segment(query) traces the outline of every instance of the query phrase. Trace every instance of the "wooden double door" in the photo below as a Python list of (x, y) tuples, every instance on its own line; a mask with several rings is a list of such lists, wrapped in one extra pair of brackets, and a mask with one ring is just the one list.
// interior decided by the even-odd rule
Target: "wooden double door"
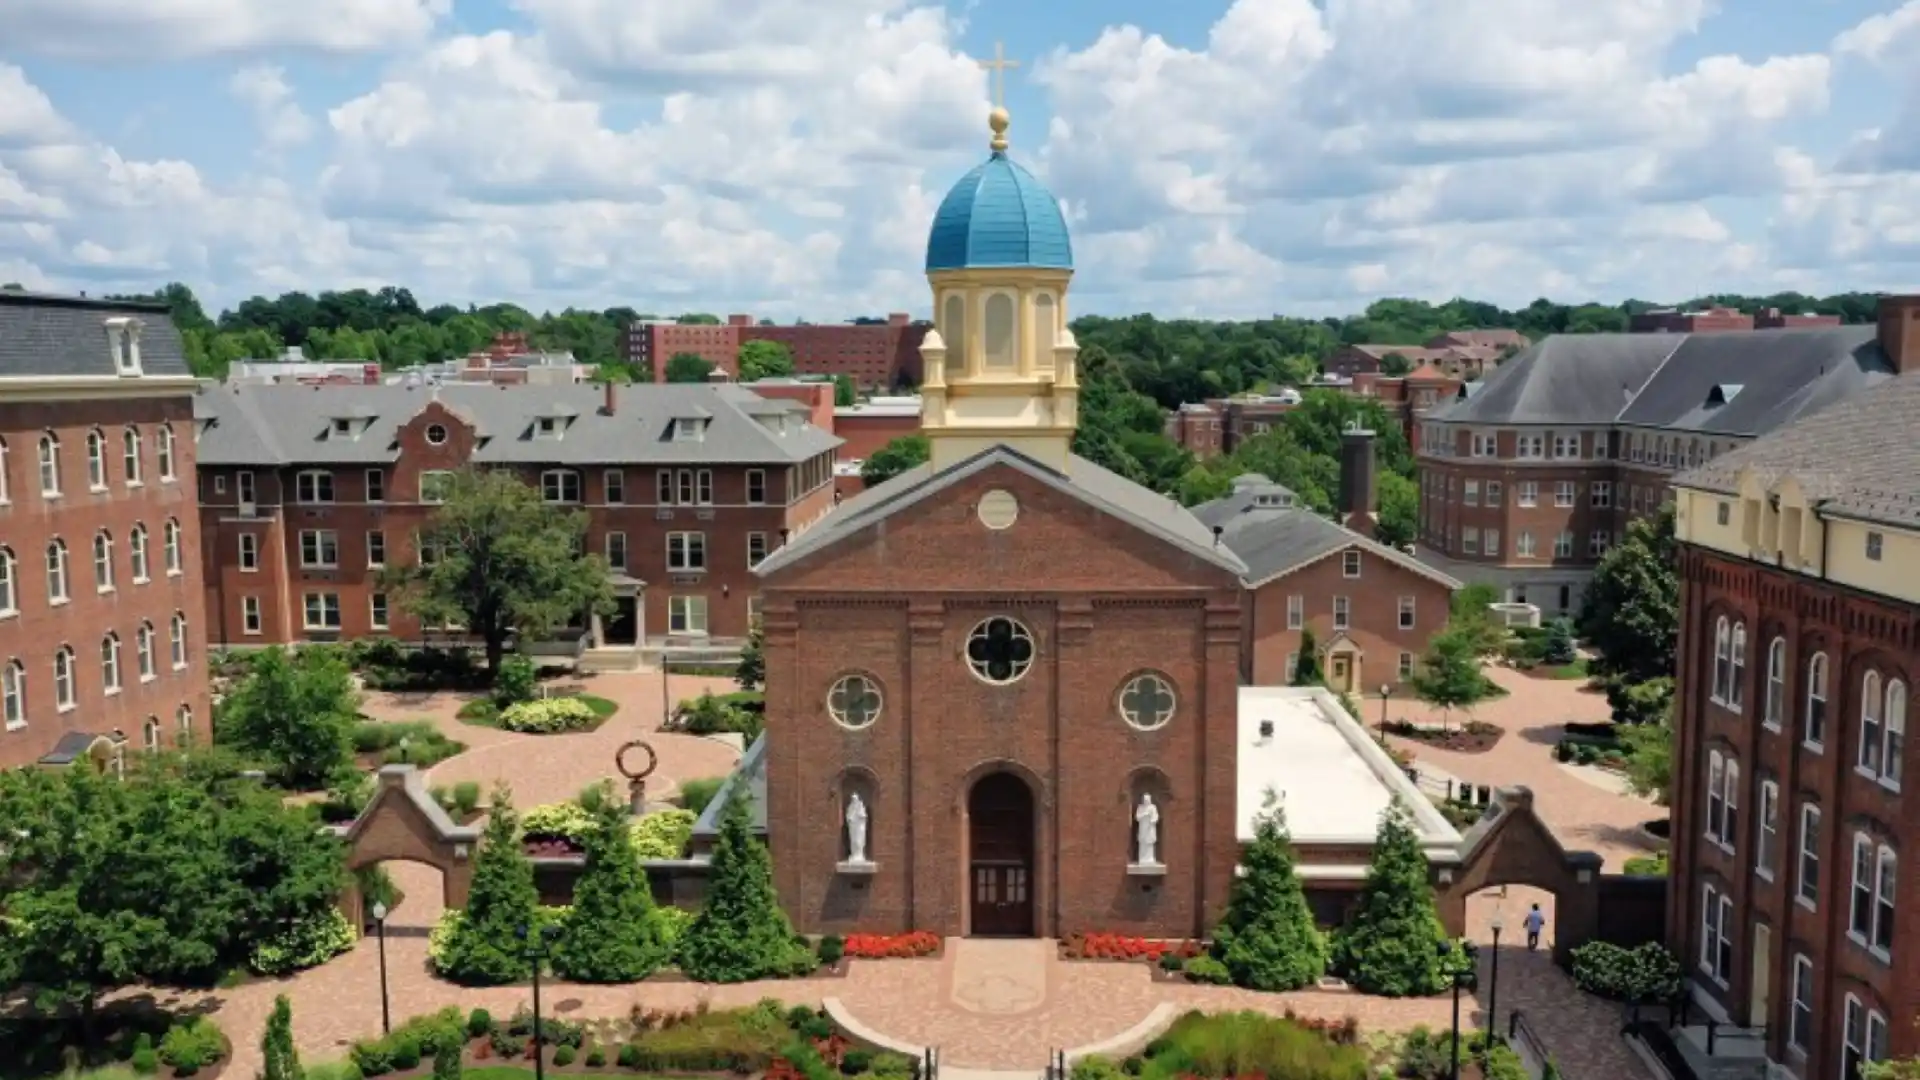
[(1034, 845), (1034, 814), (1032, 793), (1025, 782), (1011, 773), (992, 773), (978, 781), (969, 795), (969, 934), (977, 936), (1031, 937), (1035, 932)]

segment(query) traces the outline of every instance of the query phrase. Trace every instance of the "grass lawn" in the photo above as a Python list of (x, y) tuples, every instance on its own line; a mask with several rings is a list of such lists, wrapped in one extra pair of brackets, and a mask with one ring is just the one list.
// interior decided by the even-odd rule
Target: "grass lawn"
[(1562, 680), (1584, 679), (1589, 678), (1588, 659), (1584, 657), (1579, 657), (1572, 663), (1548, 669), (1548, 673), (1553, 679)]
[[(500, 728), (499, 713), (491, 698), (481, 697), (468, 702), (457, 711), (457, 718), (463, 722), (483, 727)], [(569, 695), (555, 695), (556, 698), (573, 698), (586, 704), (595, 713), (596, 721), (584, 728), (575, 729), (569, 734), (595, 730), (618, 710), (617, 702), (595, 695), (582, 693)]]

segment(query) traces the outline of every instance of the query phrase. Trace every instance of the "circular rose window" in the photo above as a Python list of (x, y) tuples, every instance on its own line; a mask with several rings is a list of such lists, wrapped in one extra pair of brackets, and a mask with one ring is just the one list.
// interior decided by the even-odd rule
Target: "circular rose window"
[(830, 715), (835, 722), (846, 728), (856, 730), (871, 726), (880, 714), (883, 702), (878, 686), (872, 679), (860, 674), (850, 674), (836, 680), (829, 692), (827, 702)]
[(966, 648), (966, 658), (975, 676), (991, 684), (1009, 684), (1022, 678), (1032, 664), (1036, 651), (1034, 640), (1027, 628), (1016, 620), (1005, 617), (994, 617), (981, 621), (970, 633)]
[(1134, 676), (1123, 685), (1118, 700), (1120, 714), (1125, 722), (1136, 729), (1151, 730), (1161, 728), (1172, 720), (1176, 706), (1176, 697), (1170, 681), (1158, 673), (1145, 672)]
[(444, 444), (447, 440), (448, 435), (447, 430), (443, 425), (433, 424), (426, 429), (425, 436), (428, 443), (436, 446)]

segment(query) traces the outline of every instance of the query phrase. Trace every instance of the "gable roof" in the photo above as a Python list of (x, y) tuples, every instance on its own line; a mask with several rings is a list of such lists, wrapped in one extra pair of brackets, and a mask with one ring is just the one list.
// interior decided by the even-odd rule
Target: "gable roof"
[[(429, 404), (436, 401), (475, 427), (478, 437), (471, 459), (474, 464), (790, 464), (830, 452), (843, 441), (806, 421), (805, 412), (728, 384), (640, 384), (616, 387), (613, 415), (603, 414), (604, 386), (590, 385), (452, 383), (439, 385), (204, 385), (196, 401), (196, 418), (205, 422), (196, 455), (202, 465), (379, 464), (398, 458), (397, 432)], [(675, 440), (672, 432), (674, 419), (707, 420), (702, 440)], [(361, 426), (355, 437), (333, 436), (332, 421), (353, 418)], [(537, 421), (551, 418), (563, 428), (559, 438), (535, 436)]]
[(1257, 587), (1348, 548), (1357, 548), (1455, 590), (1461, 583), (1407, 554), (1344, 527), (1299, 504), (1284, 508), (1262, 503), (1261, 496), (1291, 491), (1258, 475), (1250, 483), (1237, 483), (1232, 495), (1194, 507), (1194, 516), (1209, 528), (1221, 528), (1221, 541), (1247, 566), (1242, 579), (1249, 588)]
[(106, 330), (107, 319), (124, 317), (138, 320), (141, 376), (125, 376), (129, 383), (143, 377), (190, 377), (182, 340), (166, 305), (125, 301), (112, 301), (0, 289), (0, 378), (120, 377)]
[(1738, 493), (1742, 477), (1750, 475), (1768, 490), (1791, 475), (1823, 514), (1920, 529), (1920, 371), (1882, 382), (1871, 394), (1861, 394), (1821, 409), (1777, 431), (1728, 452), (1674, 479), (1673, 486), (1732, 495)]
[[(1428, 419), (1452, 423), (1499, 424), (1611, 424), (1746, 436), (1759, 435), (1886, 380), (1893, 370), (1870, 325), (1859, 325), (1695, 334), (1648, 333), (1555, 335), (1521, 352)], [(1713, 401), (1715, 387), (1741, 387), (1737, 393)]]
[(754, 571), (763, 579), (941, 492), (960, 481), (995, 466), (1008, 466), (1098, 509), (1153, 537), (1239, 576), (1246, 568), (1232, 551), (1215, 542), (1213, 534), (1185, 508), (1168, 498), (1080, 457), (1072, 457), (1069, 474), (1056, 471), (1003, 444), (992, 446), (937, 473), (927, 463), (906, 471), (840, 504), (815, 526), (765, 558)]

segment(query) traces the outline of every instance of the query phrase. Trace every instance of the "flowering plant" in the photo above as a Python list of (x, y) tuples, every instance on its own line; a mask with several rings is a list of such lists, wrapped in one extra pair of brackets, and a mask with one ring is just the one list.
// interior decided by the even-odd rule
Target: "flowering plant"
[(931, 956), (940, 950), (941, 940), (938, 935), (925, 931), (916, 931), (898, 935), (866, 934), (849, 935), (845, 940), (843, 955), (850, 958), (876, 959), (885, 958), (911, 958)]
[(1202, 945), (1196, 941), (1173, 941), (1110, 933), (1073, 934), (1063, 942), (1064, 958), (1072, 960), (1106, 960), (1157, 963), (1168, 953), (1184, 959), (1202, 954)]

